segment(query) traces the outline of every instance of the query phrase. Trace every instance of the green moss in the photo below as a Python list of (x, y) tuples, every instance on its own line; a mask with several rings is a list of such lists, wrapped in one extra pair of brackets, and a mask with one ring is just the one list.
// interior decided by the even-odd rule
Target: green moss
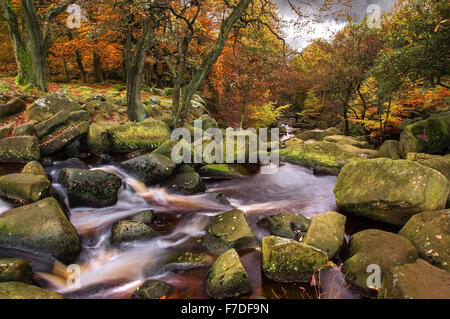
[(50, 196), (50, 189), (51, 185), (47, 177), (42, 175), (22, 174), (11, 174), (0, 177), (0, 195), (15, 200), (26, 203), (34, 202)]
[(10, 282), (0, 283), (0, 299), (61, 299), (65, 298), (61, 294), (54, 292), (42, 289), (38, 287), (30, 285), (20, 282), (14, 282)]
[(31, 284), (33, 280), (32, 277), (32, 265), (27, 261), (23, 259), (17, 258), (7, 258), (5, 259), (0, 259), (0, 282), (6, 282), (15, 281), (27, 283)]
[(277, 215), (273, 215), (267, 216), (260, 220), (257, 224), (267, 227), (272, 235), (293, 239), (303, 238), (305, 236), (309, 226), (312, 221), (300, 214), (295, 214), (287, 212), (282, 213)]

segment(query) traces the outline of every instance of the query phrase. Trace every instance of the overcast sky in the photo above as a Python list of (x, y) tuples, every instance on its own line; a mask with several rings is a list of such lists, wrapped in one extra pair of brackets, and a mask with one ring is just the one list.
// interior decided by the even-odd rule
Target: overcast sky
[[(286, 40), (294, 49), (301, 50), (309, 44), (309, 40), (317, 38), (330, 38), (333, 33), (342, 29), (346, 24), (342, 22), (336, 22), (333, 18), (319, 23), (313, 23), (306, 29), (301, 30), (301, 31), (294, 27), (293, 23), (290, 23), (284, 31), (286, 35)], [(351, 0), (353, 8), (352, 7), (352, 12), (356, 14), (360, 17), (363, 17), (366, 13), (367, 9), (370, 4), (375, 4), (379, 5), (382, 11), (389, 10), (391, 7), (397, 0)], [(296, 18), (296, 14), (291, 9), (286, 0), (275, 0), (278, 6), (281, 16), (288, 21)], [(316, 0), (311, 1), (315, 2)]]

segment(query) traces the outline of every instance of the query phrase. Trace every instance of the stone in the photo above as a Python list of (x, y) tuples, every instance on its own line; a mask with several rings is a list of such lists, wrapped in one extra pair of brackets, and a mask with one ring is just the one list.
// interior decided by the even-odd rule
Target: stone
[(31, 263), (23, 259), (17, 258), (7, 258), (3, 259), (0, 259), (0, 282), (8, 282), (13, 281), (22, 282), (26, 283), (31, 284), (33, 280), (32, 275), (32, 267)]
[(69, 120), (74, 122), (78, 122), (89, 121), (90, 119), (90, 113), (84, 110), (78, 110), (80, 111), (75, 111), (70, 113), (69, 116)]
[(35, 135), (34, 125), (38, 122), (32, 121), (29, 122), (18, 126), (13, 129), (12, 136), (31, 136)]
[(214, 259), (211, 255), (204, 253), (197, 253), (187, 252), (178, 255), (168, 261), (165, 265), (165, 269), (172, 271), (188, 270), (209, 267), (214, 263)]
[(115, 223), (112, 228), (111, 232), (112, 236), (111, 239), (113, 244), (117, 244), (139, 240), (150, 239), (156, 237), (158, 234), (145, 224), (141, 222), (129, 220), (123, 220)]
[(110, 153), (112, 145), (109, 136), (109, 129), (113, 125), (102, 123), (93, 123), (89, 126), (89, 130), (87, 136), (87, 144), (89, 151), (90, 151), (96, 154), (106, 154)]
[(27, 174), (8, 174), (0, 177), (0, 195), (9, 199), (24, 203), (28, 203), (35, 202), (50, 196), (50, 192), (51, 184), (46, 176)]
[(38, 137), (41, 138), (49, 133), (54, 129), (60, 125), (66, 122), (69, 118), (69, 114), (70, 113), (65, 110), (61, 110), (61, 111), (57, 113), (48, 119), (43, 121), (39, 123), (34, 126), (35, 131)]
[(44, 169), (42, 165), (37, 161), (31, 161), (24, 166), (21, 172), (21, 174), (25, 174), (38, 175), (46, 176), (45, 170)]
[(381, 146), (379, 150), (378, 157), (383, 158), (389, 158), (395, 160), (401, 159), (402, 157), (400, 150), (400, 144), (398, 141), (394, 140), (386, 140)]
[(250, 172), (243, 166), (238, 164), (209, 164), (200, 168), (199, 172), (200, 176), (209, 178), (218, 179), (224, 179), (239, 178), (249, 176)]
[(0, 140), (0, 161), (7, 162), (26, 162), (34, 160), (40, 160), (41, 156), (38, 139), (34, 136), (18, 136), (16, 137), (10, 137)]
[(75, 126), (71, 127), (64, 131), (60, 134), (56, 136), (51, 138), (40, 145), (40, 151), (42, 156), (48, 156), (56, 152), (61, 150), (73, 142), (77, 139), (83, 136), (88, 133), (90, 124), (87, 122), (83, 122)]
[(67, 96), (60, 92), (57, 92), (50, 95), (40, 98), (33, 103), (28, 109), (26, 113), (26, 120), (35, 120), (40, 122), (48, 119), (60, 111), (64, 110), (70, 113), (71, 112), (82, 110), (81, 105), (67, 97)]
[(132, 296), (133, 299), (161, 299), (168, 296), (171, 290), (171, 286), (168, 284), (158, 280), (147, 280), (145, 283), (136, 289)]
[(156, 212), (153, 210), (144, 210), (126, 219), (129, 220), (139, 222), (146, 224), (149, 224), (153, 222), (153, 221), (156, 217)]
[(26, 284), (21, 282), (12, 281), (10, 282), (0, 283), (0, 299), (64, 299), (64, 296), (58, 293), (47, 290), (42, 289), (38, 287)]
[(4, 125), (0, 126), (0, 139), (6, 138), (7, 137), (11, 135), (13, 131), (14, 127), (14, 123), (12, 121), (11, 123)]
[(315, 130), (311, 130), (305, 131), (300, 133), (295, 136), (297, 138), (305, 141), (308, 140), (322, 141), (325, 137), (334, 135), (333, 132), (317, 129), (313, 129)]
[(163, 181), (171, 176), (176, 166), (170, 158), (160, 154), (155, 154), (151, 153), (151, 154), (142, 155), (121, 163), (121, 167), (122, 167), (129, 172), (137, 176), (143, 182), (156, 184)]
[(370, 147), (369, 143), (365, 141), (361, 141), (355, 138), (349, 136), (337, 135), (330, 135), (332, 136), (327, 136), (322, 140), (328, 142), (336, 143), (340, 145), (349, 145), (360, 148), (365, 149), (371, 148)]
[(206, 190), (206, 187), (202, 179), (198, 173), (194, 172), (190, 173), (179, 174), (174, 176), (168, 180), (165, 184), (168, 188), (170, 190), (176, 193), (187, 195), (191, 195), (207, 191)]
[(296, 214), (287, 212), (284, 212), (277, 215), (266, 216), (257, 223), (262, 226), (267, 227), (271, 235), (297, 240), (305, 236), (309, 226), (310, 226), (311, 220), (307, 218), (300, 214)]
[(14, 115), (23, 111), (26, 107), (26, 103), (22, 100), (18, 98), (12, 98), (8, 103), (0, 105), (0, 118), (8, 117), (9, 116)]
[(92, 116), (103, 113), (109, 116), (110, 116), (112, 112), (117, 112), (119, 107), (115, 104), (109, 102), (98, 100), (92, 100), (83, 106), (85, 111), (86, 111)]

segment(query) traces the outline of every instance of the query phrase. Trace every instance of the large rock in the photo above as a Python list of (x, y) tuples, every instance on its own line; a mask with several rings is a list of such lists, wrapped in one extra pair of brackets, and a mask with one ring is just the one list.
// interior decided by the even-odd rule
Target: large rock
[(147, 280), (145, 283), (136, 289), (132, 296), (133, 299), (161, 299), (168, 296), (172, 290), (170, 285), (164, 282), (157, 280)]
[(32, 278), (32, 267), (31, 263), (23, 259), (17, 258), (7, 258), (5, 259), (0, 259), (0, 282), (6, 282), (15, 281), (27, 283), (32, 283), (33, 279)]
[(160, 182), (171, 176), (176, 166), (170, 158), (166, 156), (152, 153), (136, 157), (127, 161), (122, 162), (121, 165), (125, 170), (132, 173), (138, 177), (142, 181), (148, 183), (153, 183), (155, 184)]
[(366, 149), (370, 148), (369, 142), (365, 141), (361, 141), (355, 138), (349, 136), (337, 135), (332, 135), (324, 138), (323, 141), (336, 143), (340, 145), (349, 145), (364, 149)]
[(113, 227), (111, 232), (112, 236), (112, 243), (119, 244), (125, 242), (129, 242), (139, 240), (155, 238), (158, 234), (145, 224), (139, 221), (125, 220), (116, 222)]
[(113, 174), (98, 170), (77, 169), (71, 168), (66, 168), (60, 171), (58, 181), (66, 190), (69, 201), (71, 206), (105, 207), (114, 205), (117, 201), (117, 194), (122, 184), (121, 178)]
[(12, 132), (12, 136), (32, 136), (36, 134), (34, 129), (34, 125), (38, 122), (34, 121), (29, 121), (31, 122), (26, 123), (16, 126)]
[(7, 162), (26, 162), (34, 160), (40, 160), (41, 156), (38, 139), (34, 136), (18, 136), (16, 137), (10, 137), (0, 140), (0, 161)]
[(40, 137), (40, 138), (44, 136), (53, 130), (53, 129), (67, 121), (69, 118), (69, 114), (66, 110), (62, 110), (51, 117), (50, 118), (39, 123), (34, 126), (35, 131), (38, 137)]
[(87, 144), (89, 151), (98, 154), (106, 154), (110, 153), (112, 144), (110, 140), (109, 133), (109, 129), (114, 126), (106, 123), (93, 123), (89, 126), (89, 130), (87, 136)]
[(32, 120), (43, 121), (48, 119), (60, 111), (64, 110), (70, 113), (71, 112), (82, 110), (81, 105), (59, 92), (57, 92), (50, 95), (41, 98), (37, 100), (28, 108), (26, 116), (26, 120)]
[(415, 161), (423, 165), (434, 169), (438, 171), (444, 175), (450, 183), (450, 155), (443, 156), (426, 154), (422, 153), (408, 153), (407, 158), (408, 160)]
[(337, 144), (342, 150), (353, 153), (361, 157), (366, 158), (377, 158), (378, 156), (378, 151), (371, 149), (367, 149), (361, 148), (348, 144)]
[(6, 138), (7, 137), (11, 135), (13, 131), (14, 127), (14, 123), (12, 121), (11, 123), (4, 125), (0, 126), (0, 139)]
[(206, 267), (210, 267), (213, 263), (214, 259), (211, 255), (204, 253), (197, 253), (187, 252), (175, 256), (175, 257), (170, 259), (165, 265), (165, 269), (172, 271), (186, 270), (202, 268)]
[(428, 119), (416, 122), (408, 126), (402, 131), (400, 139), (400, 150), (403, 157), (406, 157), (409, 152), (436, 154), (444, 153), (449, 150), (450, 142), (450, 111), (432, 116)]
[(253, 289), (248, 275), (240, 260), (239, 256), (235, 249), (231, 249), (219, 256), (210, 269), (208, 273), (206, 287), (208, 295), (215, 299), (236, 298), (242, 295), (249, 294), (253, 291)]
[(47, 290), (21, 282), (12, 281), (10, 282), (0, 283), (0, 299), (64, 299), (64, 296), (58, 293)]
[(418, 253), (414, 246), (405, 238), (399, 235), (379, 230), (370, 229), (354, 234), (351, 238), (348, 246), (346, 250), (347, 259), (344, 264), (342, 270), (346, 277), (347, 282), (353, 286), (362, 293), (369, 295), (372, 291), (371, 287), (368, 287), (368, 278), (370, 274), (367, 268), (371, 265), (376, 265), (380, 267), (382, 277), (392, 266), (397, 266), (414, 262), (418, 257)]
[(21, 174), (26, 174), (46, 176), (45, 170), (44, 169), (42, 165), (37, 161), (31, 161), (24, 166), (21, 172)]
[(300, 133), (296, 135), (296, 138), (303, 140), (308, 140), (312, 139), (318, 141), (322, 141), (325, 137), (329, 136), (338, 135), (342, 135), (340, 134), (336, 134), (340, 132), (335, 130), (337, 129), (332, 128), (331, 129), (325, 130), (317, 129), (305, 131)]
[(46, 176), (27, 174), (11, 174), (0, 177), (0, 195), (9, 199), (21, 202), (22, 203), (29, 203), (37, 201), (50, 196), (51, 188), (51, 184)]
[(402, 266), (391, 267), (384, 276), (381, 289), (380, 289), (377, 297), (387, 299), (450, 299), (450, 273), (433, 266), (420, 258), (415, 262), (410, 264), (406, 264)]
[(389, 159), (373, 159), (349, 163), (343, 168), (337, 179), (334, 191), (336, 198), (337, 205), (344, 211), (399, 226), (403, 226), (412, 215), (425, 211), (444, 209), (446, 204), (449, 191), (449, 186), (446, 177), (434, 170), (414, 162), (403, 160), (394, 161)]
[(178, 174), (169, 179), (165, 184), (168, 188), (170, 190), (174, 192), (186, 195), (191, 195), (207, 191), (206, 190), (206, 187), (202, 179), (199, 174), (195, 172), (188, 173)]
[(271, 235), (293, 239), (297, 240), (304, 237), (312, 221), (300, 214), (296, 214), (287, 212), (284, 212), (277, 215), (270, 215), (265, 217), (258, 222), (258, 224), (264, 227), (267, 227)]
[(265, 276), (270, 279), (279, 282), (310, 282), (315, 274), (316, 274), (327, 265), (328, 257), (326, 253), (314, 247), (290, 239), (273, 236), (263, 238), (262, 243), (262, 266)]
[(118, 106), (109, 102), (98, 100), (93, 100), (83, 105), (84, 109), (92, 116), (96, 115), (100, 113), (103, 113), (109, 116), (113, 112), (117, 112), (119, 108)]
[(65, 215), (57, 201), (53, 198), (49, 197), (40, 201), (21, 207), (11, 209), (0, 215), (0, 246), (6, 248), (12, 248), (31, 252), (51, 256), (64, 263), (70, 264), (77, 258), (81, 248), (80, 240), (76, 231)]
[(329, 259), (332, 259), (339, 251), (344, 241), (346, 217), (335, 212), (328, 212), (322, 215), (316, 215), (312, 217), (310, 226), (303, 240), (303, 243), (320, 249), (327, 252)]
[(83, 122), (65, 130), (60, 134), (51, 138), (40, 145), (40, 151), (42, 156), (48, 156), (54, 153), (63, 149), (79, 138), (83, 136), (88, 133), (90, 124), (87, 122)]
[(419, 252), (420, 257), (426, 260), (436, 266), (444, 269), (450, 272), (450, 210), (440, 210), (442, 211), (425, 212), (413, 216), (404, 227), (398, 233), (406, 238), (416, 247)]
[(0, 105), (0, 118), (6, 117), (12, 115), (22, 112), (26, 107), (26, 103), (20, 99), (18, 98), (13, 98), (13, 99), (8, 102), (8, 103)]
[(383, 158), (389, 158), (395, 160), (401, 159), (402, 158), (400, 150), (400, 144), (398, 141), (394, 140), (386, 140), (381, 146), (379, 150), (378, 157)]
[(206, 232), (203, 238), (203, 244), (207, 249), (210, 252), (214, 254), (220, 254), (234, 247), (238, 251), (255, 248), (259, 246), (259, 241), (250, 228), (242, 211), (238, 210), (233, 210), (216, 216), (206, 228)]

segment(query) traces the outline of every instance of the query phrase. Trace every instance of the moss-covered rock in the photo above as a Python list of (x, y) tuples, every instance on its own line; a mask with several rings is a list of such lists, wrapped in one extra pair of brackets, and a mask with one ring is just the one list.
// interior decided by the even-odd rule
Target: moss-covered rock
[(328, 212), (322, 215), (316, 215), (312, 217), (311, 222), (305, 237), (304, 236), (303, 243), (304, 243), (322, 250), (326, 252), (331, 260), (340, 250), (344, 241), (346, 217), (336, 212)]
[(121, 166), (127, 171), (132, 173), (138, 177), (142, 181), (155, 184), (160, 182), (171, 176), (175, 168), (175, 164), (173, 162), (169, 157), (159, 154), (155, 154), (151, 153), (151, 154), (142, 155), (121, 163)]
[(305, 236), (309, 226), (312, 221), (300, 214), (296, 214), (287, 212), (284, 212), (277, 215), (273, 215), (267, 216), (260, 220), (258, 223), (260, 226), (267, 227), (271, 235), (293, 239), (297, 240)]
[(39, 175), (46, 176), (45, 170), (44, 169), (40, 162), (36, 161), (31, 161), (24, 166), (21, 172), (23, 174)]
[(197, 253), (188, 252), (179, 254), (170, 259), (165, 265), (165, 269), (172, 271), (187, 270), (200, 268), (209, 267), (214, 263), (214, 259), (211, 255), (204, 253)]
[(414, 262), (418, 257), (418, 253), (414, 246), (405, 238), (399, 235), (379, 230), (370, 229), (355, 234), (352, 236), (346, 249), (346, 254), (348, 257), (343, 266), (342, 271), (346, 276), (346, 281), (362, 293), (367, 295), (371, 294), (372, 289), (368, 287), (367, 280), (370, 274), (366, 271), (370, 265), (378, 265), (381, 270), (381, 276), (383, 277), (390, 267)]
[(26, 107), (26, 103), (20, 99), (18, 98), (12, 98), (8, 103), (4, 104), (0, 104), (0, 118), (2, 118), (22, 112)]
[(40, 151), (42, 156), (48, 156), (63, 149), (70, 144), (81, 137), (88, 133), (90, 124), (87, 122), (83, 122), (65, 130), (57, 136), (51, 138), (40, 145)]
[(109, 129), (114, 126), (108, 123), (100, 122), (102, 123), (93, 123), (89, 126), (89, 130), (87, 136), (87, 145), (90, 152), (97, 154), (106, 154), (110, 153), (111, 149), (111, 142), (109, 136)]
[(0, 177), (0, 195), (9, 199), (21, 202), (22, 203), (29, 203), (37, 201), (50, 196), (50, 190), (51, 184), (46, 176), (27, 174), (8, 174)]
[(84, 110), (86, 111), (92, 116), (102, 113), (106, 114), (109, 117), (112, 112), (117, 112), (119, 108), (118, 106), (112, 103), (104, 101), (98, 100), (93, 100), (83, 105)]
[(398, 141), (394, 140), (386, 140), (381, 146), (378, 153), (378, 157), (383, 158), (389, 158), (395, 160), (401, 159), (402, 158), (400, 150), (400, 144)]
[(112, 228), (111, 232), (112, 236), (111, 237), (112, 243), (117, 244), (139, 240), (155, 238), (158, 234), (154, 230), (145, 224), (141, 222), (129, 220), (123, 220), (115, 223)]
[(58, 293), (47, 290), (21, 282), (12, 281), (8, 282), (0, 283), (0, 299), (64, 299), (64, 296)]
[(153, 222), (153, 221), (156, 217), (156, 212), (153, 210), (144, 210), (126, 219), (129, 220), (139, 222), (146, 224), (149, 224)]
[(148, 280), (142, 285), (136, 289), (132, 296), (133, 299), (160, 299), (169, 295), (172, 289), (170, 285), (164, 282), (157, 280)]
[(198, 173), (193, 172), (191, 173), (178, 174), (170, 178), (165, 184), (168, 189), (174, 192), (186, 195), (191, 195), (207, 191), (206, 190), (206, 187), (202, 179)]
[(336, 144), (344, 151), (353, 153), (361, 157), (370, 159), (380, 157), (378, 156), (378, 152), (377, 150), (361, 148), (348, 144)]
[(98, 207), (104, 207), (114, 205), (117, 201), (117, 194), (122, 184), (122, 182), (120, 178), (113, 174), (98, 170), (77, 169), (71, 168), (65, 168), (60, 171), (58, 181), (66, 190), (71, 207), (79, 206)]
[(39, 123), (34, 126), (35, 131), (38, 137), (41, 138), (49, 133), (55, 128), (64, 123), (69, 119), (69, 114), (70, 113), (65, 110), (61, 110), (50, 118)]
[(26, 120), (30, 120), (43, 121), (48, 119), (60, 111), (64, 110), (70, 113), (74, 111), (83, 110), (80, 104), (72, 100), (60, 92), (57, 92), (52, 94), (38, 99), (27, 109)]
[(36, 134), (34, 129), (34, 125), (38, 122), (34, 121), (29, 121), (31, 122), (25, 123), (23, 124), (15, 127), (12, 132), (12, 136), (32, 136)]
[(250, 228), (242, 211), (238, 210), (233, 210), (216, 216), (206, 228), (206, 232), (203, 238), (203, 244), (207, 249), (210, 252), (214, 254), (220, 254), (234, 247), (238, 251), (255, 248), (259, 246), (259, 241)]
[(34, 136), (17, 136), (15, 137), (10, 137), (0, 140), (0, 161), (7, 162), (26, 162), (34, 160), (40, 160), (41, 156), (38, 139)]
[(13, 124), (12, 122), (5, 125), (0, 126), (0, 139), (6, 138), (7, 137), (11, 135), (13, 131), (14, 127), (14, 122)]
[(450, 210), (442, 210), (440, 211), (426, 212), (414, 215), (400, 231), (399, 234), (406, 238), (416, 247), (419, 252), (420, 257), (426, 260), (437, 267), (442, 268), (450, 272)]
[(90, 119), (90, 113), (84, 110), (78, 110), (80, 111), (75, 111), (70, 113), (69, 116), (69, 120), (73, 122), (78, 122), (89, 121)]
[(449, 187), (446, 177), (437, 171), (411, 161), (401, 160), (394, 161), (390, 159), (373, 159), (349, 163), (342, 170), (337, 179), (334, 191), (336, 198), (337, 205), (344, 211), (399, 226), (403, 226), (412, 215), (425, 211), (444, 209), (446, 204), (449, 191)]
[(148, 105), (144, 104), (144, 109), (147, 114), (148, 117), (158, 117), (163, 115), (164, 113), (163, 108), (162, 110), (161, 106), (153, 104)]
[(17, 249), (45, 255), (51, 256), (64, 263), (72, 263), (77, 258), (81, 248), (80, 240), (75, 229), (69, 221), (57, 201), (54, 198), (50, 197), (40, 201), (21, 207), (11, 209), (0, 215), (0, 246), (7, 248)]
[(365, 141), (360, 141), (360, 140), (353, 137), (341, 135), (330, 135), (332, 136), (327, 136), (322, 140), (328, 142), (336, 143), (340, 145), (349, 145), (364, 149), (369, 149), (370, 147), (369, 143)]
[(297, 138), (305, 141), (307, 140), (311, 140), (322, 141), (325, 137), (335, 135), (334, 132), (318, 129), (313, 129), (315, 130), (311, 130), (305, 131), (300, 133), (295, 136)]
[(314, 247), (290, 239), (273, 236), (263, 238), (262, 243), (262, 268), (267, 278), (278, 282), (310, 282), (313, 276), (326, 266), (328, 261), (328, 257), (326, 253)]
[(209, 296), (216, 299), (235, 298), (246, 294), (250, 294), (253, 290), (249, 277), (241, 262), (238, 254), (235, 249), (231, 249), (219, 256), (210, 269), (207, 276), (206, 288)]
[(444, 175), (450, 183), (450, 155), (443, 156), (426, 154), (422, 153), (408, 153), (407, 158), (405, 159), (417, 162), (423, 165), (434, 169), (438, 171)]
[(199, 174), (203, 177), (218, 179), (225, 179), (245, 177), (250, 175), (250, 173), (244, 166), (237, 164), (209, 164), (204, 166), (199, 170)]
[(31, 263), (23, 259), (17, 258), (6, 258), (4, 259), (0, 259), (0, 282), (7, 282), (14, 281), (27, 283), (32, 284), (32, 267)]
[(439, 154), (449, 150), (450, 142), (450, 111), (432, 116), (428, 119), (416, 122), (408, 126), (402, 131), (400, 139), (400, 149), (401, 153), (404, 158), (411, 152), (420, 153)]

